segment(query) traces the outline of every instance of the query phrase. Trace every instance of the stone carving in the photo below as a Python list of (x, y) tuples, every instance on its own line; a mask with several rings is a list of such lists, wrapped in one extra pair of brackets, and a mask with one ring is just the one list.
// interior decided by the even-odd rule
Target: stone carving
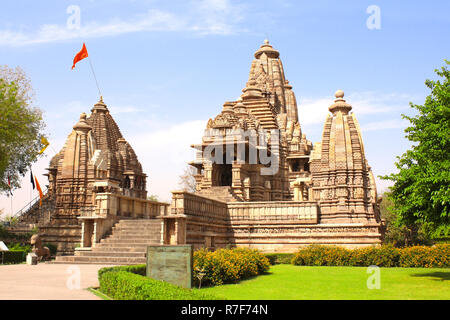
[(43, 247), (41, 237), (37, 234), (36, 234), (32, 236), (30, 240), (30, 243), (33, 247), (31, 252), (35, 253), (40, 261), (45, 260), (50, 260), (51, 256), (50, 251), (48, 247)]

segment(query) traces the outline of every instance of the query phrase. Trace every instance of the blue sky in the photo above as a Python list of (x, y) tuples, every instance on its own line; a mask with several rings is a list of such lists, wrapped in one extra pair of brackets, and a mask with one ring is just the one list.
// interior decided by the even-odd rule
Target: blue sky
[[(435, 79), (434, 69), (441, 67), (449, 57), (450, 5), (448, 1), (417, 2), (407, 1), (238, 1), (226, 0), (204, 1), (158, 1), (154, 0), (116, 1), (16, 1), (3, 2), (0, 14), (0, 64), (23, 68), (30, 78), (36, 94), (34, 104), (42, 109), (51, 146), (32, 168), (44, 186), (47, 182), (44, 173), (50, 159), (61, 147), (82, 112), (89, 112), (99, 96), (87, 61), (83, 60), (71, 71), (73, 57), (85, 42), (101, 88), (104, 99), (124, 136), (133, 146), (149, 178), (148, 194), (157, 194), (163, 200), (170, 200), (170, 191), (178, 188), (178, 176), (182, 173), (186, 163), (195, 156), (189, 145), (199, 142), (207, 120), (220, 112), (224, 101), (237, 99), (245, 85), (253, 55), (266, 38), (280, 52), (286, 75), (292, 85), (299, 105), (300, 121), (303, 131), (312, 142), (320, 141), (323, 123), (336, 90), (343, 89), (362, 127), (366, 156), (376, 176), (393, 172), (395, 158), (409, 148), (403, 131), (407, 123), (400, 118), (401, 113), (412, 114), (409, 102), (421, 104), (429, 93), (423, 82), (428, 78)], [(37, 194), (30, 194), (28, 174), (22, 187), (13, 197), (13, 211), (18, 210)], [(365, 23), (371, 14), (365, 12), (371, 4), (380, 8), (381, 29), (369, 29)], [(68, 8), (75, 5), (80, 9), (80, 28), (68, 29), (67, 22), (74, 14)], [(9, 213), (11, 209), (10, 198), (0, 196), (0, 208)], [(378, 180), (379, 189), (386, 189), (386, 183)]]

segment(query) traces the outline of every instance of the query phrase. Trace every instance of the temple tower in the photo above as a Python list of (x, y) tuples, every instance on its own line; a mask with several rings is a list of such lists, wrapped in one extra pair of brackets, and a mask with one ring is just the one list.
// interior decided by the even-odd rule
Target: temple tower
[(341, 89), (335, 93), (336, 101), (328, 108), (332, 114), (327, 116), (324, 126), (322, 139), (322, 143), (316, 143), (311, 157), (311, 169), (313, 185), (313, 197), (320, 205), (322, 223), (353, 223), (357, 222), (366, 223), (379, 221), (379, 211), (377, 203), (376, 187), (372, 172), (365, 156), (361, 132), (358, 122), (354, 113), (349, 113), (353, 107), (344, 100), (344, 93)]
[[(221, 113), (209, 121), (201, 144), (192, 146), (198, 150), (197, 159), (189, 164), (197, 168), (197, 192), (205, 196), (228, 201), (271, 201), (290, 200), (294, 198), (294, 188), (292, 184), (297, 178), (301, 180), (305, 200), (308, 198), (309, 176), (308, 160), (312, 145), (301, 132), (295, 95), (290, 84), (285, 78), (283, 66), (277, 51), (265, 40), (263, 45), (256, 51), (250, 69), (248, 80), (238, 100), (225, 102)], [(215, 150), (210, 150), (213, 145)]]
[[(94, 216), (109, 208), (100, 209), (96, 203), (96, 195), (107, 192), (132, 198), (146, 199), (146, 177), (133, 149), (123, 137), (102, 98), (94, 105), (89, 116), (82, 112), (79, 120), (74, 126), (61, 151), (52, 158), (48, 170), (49, 186), (46, 198), (51, 199), (54, 204), (48, 213), (49, 217), (47, 225), (40, 227), (47, 241), (58, 243), (60, 253), (71, 253), (75, 245), (79, 244), (81, 236), (81, 224), (79, 218), (83, 216)], [(94, 228), (94, 221), (86, 221), (86, 228)]]

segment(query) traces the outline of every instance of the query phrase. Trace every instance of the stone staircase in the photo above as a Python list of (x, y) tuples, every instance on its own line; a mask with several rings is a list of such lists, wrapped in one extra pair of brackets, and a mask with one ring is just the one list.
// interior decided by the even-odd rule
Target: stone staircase
[(224, 202), (229, 202), (239, 200), (234, 196), (232, 192), (231, 187), (227, 186), (211, 186), (213, 187), (196, 192), (196, 194), (212, 199)]
[(112, 229), (112, 234), (108, 237), (102, 240), (91, 250), (76, 250), (74, 256), (57, 256), (55, 263), (75, 263), (98, 264), (130, 265), (133, 264), (142, 264), (146, 263), (146, 251), (148, 245), (159, 245), (161, 238), (161, 219), (125, 219), (119, 221)]

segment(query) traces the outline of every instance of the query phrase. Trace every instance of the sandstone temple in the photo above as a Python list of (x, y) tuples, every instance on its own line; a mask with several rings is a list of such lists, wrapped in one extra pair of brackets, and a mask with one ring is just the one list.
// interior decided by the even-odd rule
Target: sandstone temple
[(255, 53), (246, 84), (238, 100), (225, 102), (221, 112), (205, 124), (205, 133), (200, 142), (191, 146), (197, 150), (197, 157), (189, 164), (195, 168), (196, 192), (174, 191), (171, 204), (147, 200), (146, 176), (131, 145), (124, 138), (102, 99), (92, 108), (90, 115), (82, 114), (70, 133), (62, 150), (51, 160), (48, 170), (49, 185), (42, 207), (34, 206), (22, 215), (22, 220), (36, 222), (45, 241), (59, 245), (57, 262), (145, 263), (145, 249), (148, 244), (191, 244), (196, 248), (206, 247), (212, 249), (230, 246), (244, 246), (270, 252), (293, 252), (300, 246), (312, 244), (328, 244), (352, 247), (376, 245), (381, 243), (383, 226), (380, 216), (374, 177), (365, 155), (360, 127), (350, 104), (345, 101), (343, 91), (338, 90), (325, 121), (321, 142), (311, 143), (302, 131), (293, 87), (286, 78), (279, 52), (266, 41)]

